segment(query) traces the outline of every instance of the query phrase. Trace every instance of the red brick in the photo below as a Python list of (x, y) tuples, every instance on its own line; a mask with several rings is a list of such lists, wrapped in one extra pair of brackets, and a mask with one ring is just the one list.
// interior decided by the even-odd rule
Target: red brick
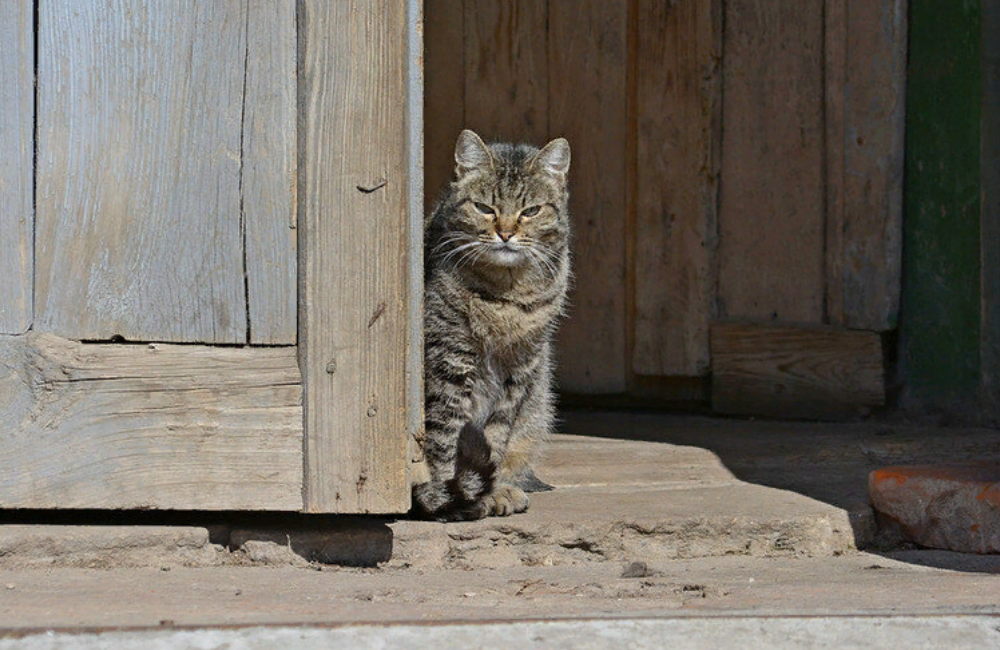
[(926, 547), (977, 553), (1000, 553), (1000, 465), (981, 463), (950, 465), (900, 466), (882, 468), (871, 472), (869, 478), (869, 490), (873, 506), (880, 516), (896, 524), (906, 539)]

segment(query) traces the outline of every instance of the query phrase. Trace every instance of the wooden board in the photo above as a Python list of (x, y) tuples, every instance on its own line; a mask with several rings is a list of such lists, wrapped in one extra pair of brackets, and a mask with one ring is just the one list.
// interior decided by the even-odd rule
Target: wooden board
[(74, 338), (236, 343), (246, 341), (246, 308), (240, 206), (241, 131), (246, 47), (246, 1), (238, 0), (201, 1), (182, 13), (168, 4), (144, 0), (55, 0), (39, 4), (38, 139), (36, 260), (36, 329)]
[(511, 0), (500, 2), (493, 0), (466, 0), (464, 4), (465, 46), (465, 124), (487, 140), (526, 141), (541, 145), (548, 136), (547, 3), (534, 0)]
[(712, 373), (712, 409), (720, 413), (806, 419), (847, 419), (864, 413), (870, 407), (884, 404), (884, 373), (881, 340), (879, 334), (828, 327), (792, 327), (752, 324), (716, 323), (711, 329)]
[(713, 310), (718, 174), (719, 72), (721, 12), (718, 0), (675, 3), (642, 0), (638, 1), (636, 86), (637, 144), (636, 217), (634, 239), (635, 288), (633, 370), (638, 375), (702, 375), (709, 366), (708, 326)]
[(827, 281), (826, 296), (829, 323), (853, 328), (883, 331), (896, 327), (900, 300), (907, 32), (907, 0), (879, 0), (872, 2), (827, 0), (826, 29), (827, 174), (828, 182), (826, 268)]
[(407, 480), (407, 410), (421, 406), (407, 401), (407, 351), (414, 342), (409, 324), (408, 272), (420, 272), (408, 267), (409, 197), (407, 106), (407, 8), (403, 3), (333, 2), (305, 0), (299, 4), (299, 110), (300, 350), (305, 382), (306, 454), (306, 510), (310, 512), (397, 513), (409, 510), (409, 486)]
[(982, 346), (981, 237), (982, 199), (981, 135), (983, 87), (981, 49), (982, 12), (978, 3), (940, 3), (933, 0), (910, 0), (907, 82), (905, 260), (900, 328), (901, 408), (914, 413), (945, 412), (965, 419), (977, 409), (982, 381), (980, 357)]
[(243, 125), (241, 199), (243, 203), (249, 342), (253, 344), (295, 344), (297, 333), (297, 242), (295, 197), (296, 149), (296, 61), (295, 0), (250, 0), (247, 21), (246, 79)]
[(454, 156), (455, 142), (465, 123), (464, 9), (462, 0), (424, 0), (424, 59), (425, 82), (424, 105), (425, 120), (424, 189), (424, 208), (426, 214), (430, 214), (453, 176), (455, 164)]
[(48, 334), (30, 334), (18, 337), (0, 337), (0, 413), (4, 414), (0, 436), (4, 453), (0, 457), (0, 508), (71, 508), (300, 510), (302, 505), (302, 390), (295, 352), (292, 348), (244, 349), (196, 346), (79, 344)]
[(723, 147), (719, 215), (719, 317), (821, 323), (824, 316), (824, 241), (823, 10), (822, 0), (778, 0), (762, 3), (757, 0), (729, 0), (725, 3)]
[(1000, 32), (1000, 0), (982, 0), (982, 79), (983, 87), (981, 141), (981, 265), (982, 302), (981, 343), (982, 403), (987, 415), (996, 424), (1000, 424), (1000, 40), (994, 36)]
[(824, 48), (825, 154), (825, 196), (826, 226), (825, 277), (826, 321), (840, 324), (845, 310), (841, 264), (849, 233), (844, 230), (845, 223), (846, 123), (848, 40), (848, 0), (825, 0), (824, 11)]
[(570, 206), (572, 215), (575, 282), (568, 319), (561, 324), (557, 337), (558, 384), (561, 391), (579, 393), (622, 393), (626, 389), (625, 316), (625, 232), (626, 148), (627, 4), (597, 1), (550, 0), (548, 25), (549, 123), (551, 137), (562, 136), (569, 140), (573, 154), (570, 176)]
[(33, 3), (28, 0), (6, 0), (0, 7), (0, 279), (0, 333), (14, 334), (24, 332), (30, 326), (32, 317), (33, 227), (34, 85), (34, 40)]

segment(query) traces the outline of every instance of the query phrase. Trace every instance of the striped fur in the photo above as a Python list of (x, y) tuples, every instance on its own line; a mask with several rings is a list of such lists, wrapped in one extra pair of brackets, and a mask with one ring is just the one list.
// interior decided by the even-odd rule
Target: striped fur
[(414, 486), (414, 500), (424, 513), (439, 519), (471, 519), (525, 511), (529, 499), (515, 483), (529, 472), (540, 444), (549, 436), (554, 418), (551, 341), (558, 317), (562, 314), (570, 276), (568, 193), (566, 180), (570, 159), (569, 144), (563, 139), (554, 140), (540, 150), (529, 145), (485, 144), (475, 133), (463, 131), (456, 146), (456, 179), (425, 225), (425, 347), (426, 431), (424, 455), (430, 471), (430, 481)]

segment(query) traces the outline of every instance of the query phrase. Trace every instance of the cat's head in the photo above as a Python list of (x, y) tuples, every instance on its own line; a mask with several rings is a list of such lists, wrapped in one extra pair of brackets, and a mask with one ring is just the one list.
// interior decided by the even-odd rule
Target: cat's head
[(525, 144), (487, 144), (471, 130), (464, 130), (459, 137), (455, 148), (456, 178), (453, 187), (454, 210), (449, 228), (453, 241), (462, 249), (460, 258), (476, 264), (510, 267), (532, 264), (540, 267), (563, 254), (569, 238), (569, 228), (567, 176), (570, 164), (570, 146), (564, 138), (554, 139), (541, 149)]

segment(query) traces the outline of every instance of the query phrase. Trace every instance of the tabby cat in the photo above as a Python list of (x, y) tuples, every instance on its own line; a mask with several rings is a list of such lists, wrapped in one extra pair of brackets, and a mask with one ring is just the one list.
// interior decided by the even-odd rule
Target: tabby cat
[(535, 477), (530, 469), (540, 443), (549, 435), (553, 422), (551, 339), (564, 304), (570, 279), (569, 226), (567, 177), (571, 151), (566, 139), (555, 139), (540, 150), (526, 144), (486, 144), (472, 131), (464, 130), (455, 145), (456, 179), (425, 224), (425, 350), (426, 432), (424, 454), (429, 474), (427, 480), (414, 486), (414, 501), (424, 514), (442, 520), (478, 519), (490, 515), (505, 516), (528, 509), (529, 499), (519, 484)]

